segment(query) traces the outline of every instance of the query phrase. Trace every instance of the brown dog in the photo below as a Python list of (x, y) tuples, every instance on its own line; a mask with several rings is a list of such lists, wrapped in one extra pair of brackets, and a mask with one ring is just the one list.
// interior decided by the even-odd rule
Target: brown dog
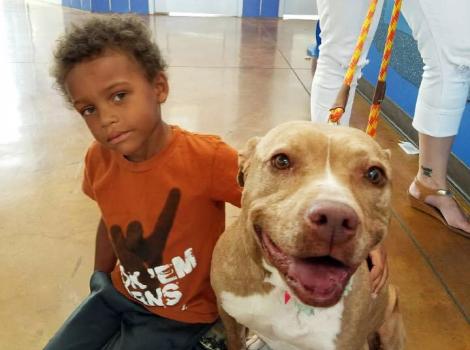
[(387, 231), (390, 216), (391, 178), (389, 152), (381, 149), (373, 139), (356, 129), (326, 125), (316, 125), (309, 122), (290, 122), (276, 127), (262, 138), (250, 139), (240, 157), (240, 173), (239, 180), (244, 187), (241, 212), (238, 218), (222, 235), (215, 248), (212, 263), (211, 280), (218, 299), (220, 313), (227, 332), (229, 350), (245, 349), (246, 327), (255, 332), (274, 350), (305, 350), (328, 349), (361, 350), (366, 349), (403, 349), (404, 331), (395, 288), (386, 285), (376, 298), (372, 298), (366, 259), (371, 249), (381, 242)]

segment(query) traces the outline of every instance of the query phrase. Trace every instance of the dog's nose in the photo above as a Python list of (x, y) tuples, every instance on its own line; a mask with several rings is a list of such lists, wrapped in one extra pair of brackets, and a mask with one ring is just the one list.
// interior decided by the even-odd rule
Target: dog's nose
[(353, 237), (356, 233), (359, 222), (356, 212), (349, 206), (343, 203), (332, 201), (316, 201), (311, 207), (308, 214), (308, 219), (313, 231), (320, 239), (333, 243), (342, 243), (347, 241)]

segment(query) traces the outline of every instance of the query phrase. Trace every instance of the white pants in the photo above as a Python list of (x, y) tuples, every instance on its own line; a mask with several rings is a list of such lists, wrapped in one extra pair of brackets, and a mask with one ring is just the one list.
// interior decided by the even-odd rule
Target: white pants
[[(404, 16), (411, 28), (425, 65), (422, 82), (419, 90), (413, 125), (420, 133), (436, 137), (456, 136), (465, 105), (470, 82), (470, 0), (404, 0), (402, 10)], [(322, 42), (319, 57), (311, 91), (311, 113), (313, 121), (326, 122), (329, 112), (341, 85), (370, 2), (369, 0), (317, 0), (320, 20)], [(376, 12), (350, 92), (350, 98), (341, 122), (348, 125), (351, 112), (351, 107), (358, 78), (361, 74), (360, 69), (367, 63), (365, 59), (380, 17), (383, 0), (380, 0)]]

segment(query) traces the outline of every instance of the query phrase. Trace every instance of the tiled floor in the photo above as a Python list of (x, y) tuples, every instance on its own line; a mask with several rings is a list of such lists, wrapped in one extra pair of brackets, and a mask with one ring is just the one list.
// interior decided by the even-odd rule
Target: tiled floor
[[(0, 260), (1, 272), (0, 307), (0, 349), (24, 350), (41, 348), (70, 312), (87, 293), (87, 283), (92, 267), (95, 232), (99, 211), (80, 191), (82, 159), (91, 138), (79, 117), (65, 106), (57, 92), (52, 89), (48, 71), (54, 40), (70, 22), (86, 18), (86, 13), (33, 1), (19, 0), (2, 0), (0, 5), (0, 104), (2, 108), (0, 132)], [(304, 59), (305, 50), (311, 39), (314, 25), (307, 21), (285, 21), (227, 18), (182, 18), (154, 16), (147, 18), (168, 61), (171, 92), (163, 112), (166, 120), (191, 130), (219, 134), (238, 148), (251, 136), (261, 134), (282, 121), (309, 118), (310, 61)], [(401, 137), (383, 121), (379, 131), (378, 141), (393, 152), (394, 178), (393, 217), (387, 242), (392, 281), (400, 288), (401, 303), (409, 338), (408, 349), (446, 349), (459, 350), (470, 349), (470, 241), (453, 234), (436, 222), (408, 207), (405, 190), (413, 177), (417, 164), (417, 157), (405, 155), (396, 144)], [(354, 110), (353, 125), (363, 128), (368, 104), (358, 95)], [(229, 217), (237, 213), (229, 210)]]

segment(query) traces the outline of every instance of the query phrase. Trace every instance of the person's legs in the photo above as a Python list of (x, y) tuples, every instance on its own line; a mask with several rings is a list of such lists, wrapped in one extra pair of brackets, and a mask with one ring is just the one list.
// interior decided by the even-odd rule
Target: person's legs
[[(450, 153), (450, 149), (455, 137), (446, 137), (438, 138), (423, 134), (419, 134), (420, 152), (419, 165), (419, 169), (416, 177), (419, 182), (430, 189), (447, 189), (446, 177), (447, 164)], [(449, 225), (463, 230), (470, 233), (470, 222), (452, 197), (441, 195), (429, 195), (425, 198), (425, 202), (439, 209)], [(409, 189), (410, 194), (417, 199), (420, 195), (419, 188), (414, 180)]]
[(44, 350), (97, 350), (102, 348), (115, 334), (119, 329), (121, 323), (119, 314), (115, 309), (111, 307), (108, 301), (116, 296), (117, 291), (115, 291), (108, 276), (101, 272), (95, 272), (92, 277), (90, 283), (91, 293), (73, 313), (69, 317), (46, 346)]
[(134, 349), (143, 350), (183, 350), (196, 349), (201, 338), (212, 326), (212, 324), (190, 324), (164, 318), (149, 312), (141, 306), (139, 310), (134, 310), (123, 313), (121, 328), (118, 336), (114, 337), (102, 350), (130, 350)]
[[(470, 40), (467, 35), (470, 31), (470, 23), (466, 17), (470, 10), (470, 2), (463, 0), (420, 0), (408, 1), (403, 2), (403, 12), (406, 19), (412, 29), (425, 65), (417, 101), (413, 125), (419, 133), (419, 139), (420, 151), (418, 172), (416, 177), (419, 182), (431, 189), (447, 189), (447, 166), (453, 140), (458, 131), (461, 117), (465, 106), (470, 78)], [(453, 198), (441, 195), (427, 195), (425, 202), (439, 209), (449, 225), (463, 230), (470, 233), (470, 223)], [(414, 180), (409, 189), (410, 194), (416, 198), (420, 198), (420, 189)]]
[[(346, 1), (342, 0), (317, 0), (321, 30), (321, 39), (320, 52), (311, 88), (311, 121), (327, 123), (329, 110), (334, 102), (341, 86), (358, 38), (363, 22), (368, 11), (370, 0), (364, 0)], [(350, 97), (344, 114), (340, 123), (348, 126), (357, 82), (361, 75), (361, 70), (367, 62), (366, 58), (380, 18), (383, 0), (379, 0), (373, 21), (359, 61), (355, 77), (350, 88)]]

